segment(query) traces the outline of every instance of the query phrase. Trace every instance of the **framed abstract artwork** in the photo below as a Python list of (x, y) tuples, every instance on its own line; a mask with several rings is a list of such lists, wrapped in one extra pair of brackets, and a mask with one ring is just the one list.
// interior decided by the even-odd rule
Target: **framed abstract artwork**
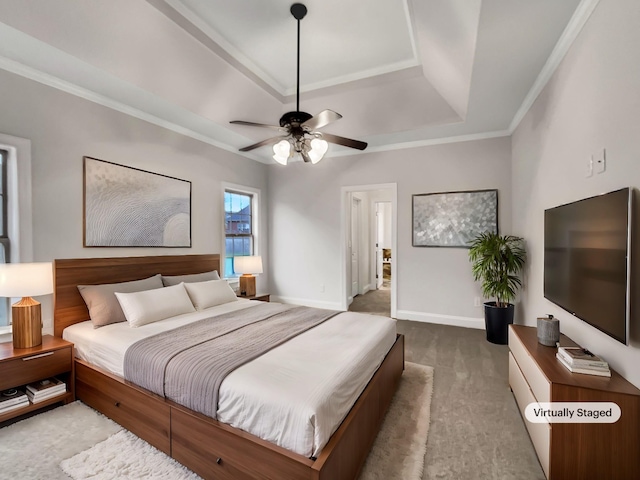
[(412, 245), (416, 247), (456, 247), (467, 248), (477, 235), (484, 232), (493, 232), (498, 233), (498, 190), (485, 190), (418, 194), (412, 195)]
[(191, 182), (89, 157), (83, 157), (84, 165), (84, 220), (83, 243), (84, 247), (191, 247)]

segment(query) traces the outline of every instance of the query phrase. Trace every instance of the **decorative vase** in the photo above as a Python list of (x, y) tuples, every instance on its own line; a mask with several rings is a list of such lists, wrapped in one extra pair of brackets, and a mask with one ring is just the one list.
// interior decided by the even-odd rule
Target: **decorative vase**
[(549, 315), (546, 317), (541, 317), (537, 318), (537, 337), (539, 343), (546, 346), (555, 347), (560, 338), (559, 320), (553, 317), (553, 315)]

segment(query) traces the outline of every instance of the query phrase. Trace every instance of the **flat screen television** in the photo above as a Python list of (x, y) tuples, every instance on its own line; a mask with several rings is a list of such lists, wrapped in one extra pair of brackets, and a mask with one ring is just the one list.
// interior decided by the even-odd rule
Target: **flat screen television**
[(630, 264), (632, 189), (626, 188), (545, 210), (544, 227), (544, 296), (565, 310), (622, 343), (627, 343), (630, 309)]

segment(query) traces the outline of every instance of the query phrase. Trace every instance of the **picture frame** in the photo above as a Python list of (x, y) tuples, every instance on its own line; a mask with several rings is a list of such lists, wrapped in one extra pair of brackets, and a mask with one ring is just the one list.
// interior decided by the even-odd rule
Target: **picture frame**
[(155, 247), (188, 248), (192, 247), (191, 228), (191, 182), (189, 181), (85, 156), (83, 160), (83, 247)]
[(498, 233), (498, 190), (494, 189), (482, 190), (447, 192), (416, 194), (412, 195), (412, 246), (417, 247), (442, 247), (469, 248), (470, 244), (478, 234), (488, 231)]

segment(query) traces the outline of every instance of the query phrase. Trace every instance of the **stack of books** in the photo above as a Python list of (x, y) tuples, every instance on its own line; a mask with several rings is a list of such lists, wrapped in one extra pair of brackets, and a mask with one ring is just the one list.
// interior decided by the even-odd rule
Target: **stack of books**
[(559, 347), (555, 357), (571, 372), (609, 377), (611, 377), (611, 373), (607, 362), (587, 350), (580, 347)]
[(66, 384), (55, 377), (50, 378), (26, 385), (26, 393), (31, 403), (38, 403), (53, 397), (58, 396), (66, 392)]
[(29, 400), (27, 396), (23, 390), (14, 388), (0, 392), (0, 415), (29, 405)]

